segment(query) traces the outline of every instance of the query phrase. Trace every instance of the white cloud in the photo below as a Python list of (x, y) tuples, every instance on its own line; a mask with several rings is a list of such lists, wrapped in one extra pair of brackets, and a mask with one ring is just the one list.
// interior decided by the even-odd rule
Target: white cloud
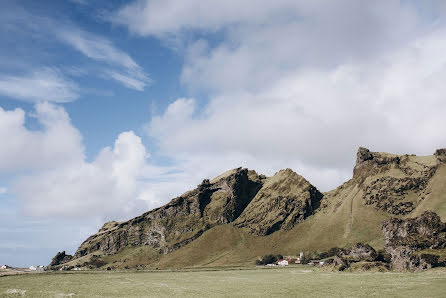
[(0, 138), (3, 144), (0, 148), (0, 172), (8, 173), (12, 173), (16, 171), (50, 168), (64, 164), (68, 164), (77, 163), (84, 159), (84, 154), (81, 135), (71, 124), (70, 118), (64, 109), (49, 103), (36, 103), (34, 116), (41, 126), (42, 130), (29, 130), (25, 125), (25, 112), (21, 109), (9, 110), (5, 110), (0, 107)]
[(61, 40), (70, 45), (89, 58), (98, 61), (105, 63), (110, 67), (104, 70), (104, 75), (113, 78), (128, 88), (142, 91), (151, 81), (148, 76), (144, 71), (128, 54), (114, 46), (111, 41), (100, 36), (89, 33), (76, 28), (69, 28), (56, 30), (56, 34)]
[(9, 110), (0, 109), (0, 139), (6, 140), (0, 148), (0, 171), (11, 176), (11, 184), (0, 188), (0, 193), (7, 192), (16, 198), (26, 215), (41, 217), (54, 216), (97, 219), (101, 220), (122, 219), (141, 214), (151, 208), (157, 207), (171, 198), (186, 190), (190, 185), (190, 177), (181, 176), (182, 180), (178, 181), (179, 174), (172, 167), (151, 165), (147, 161), (149, 155), (140, 138), (131, 131), (120, 133), (112, 147), (106, 147), (101, 150), (94, 160), (90, 162), (86, 160), (81, 136), (77, 129), (73, 126), (67, 113), (62, 107), (47, 103), (37, 103), (35, 107), (35, 112), (29, 115), (36, 118), (42, 128), (35, 130), (28, 129), (25, 122), (26, 113), (21, 109)]
[(128, 88), (137, 90), (138, 91), (143, 91), (146, 85), (146, 82), (134, 78), (130, 76), (124, 75), (118, 72), (114, 71), (106, 71), (105, 73), (112, 78), (117, 81), (121, 83)]
[(99, 154), (94, 161), (90, 163), (85, 161), (67, 166), (63, 166), (47, 171), (41, 171), (35, 174), (18, 178), (11, 189), (17, 196), (26, 213), (35, 216), (75, 216), (82, 217), (89, 216), (112, 217), (121, 218), (129, 214), (135, 215), (135, 211), (140, 207), (136, 198), (138, 194), (138, 177), (145, 164), (146, 153), (139, 137), (135, 136), (133, 132), (124, 132), (118, 136), (113, 148), (106, 147)]
[(415, 40), (406, 47), (392, 51), (375, 60), (342, 64), (330, 70), (315, 68), (297, 69), (293, 72), (279, 77), (257, 91), (245, 92), (222, 92), (213, 98), (198, 114), (194, 100), (180, 99), (170, 105), (164, 114), (154, 117), (149, 126), (149, 135), (159, 140), (160, 151), (169, 156), (195, 163), (201, 163), (210, 169), (221, 168), (220, 160), (229, 168), (238, 164), (262, 170), (269, 174), (283, 167), (292, 167), (321, 189), (327, 190), (338, 185), (350, 175), (355, 158), (355, 152), (358, 146), (369, 146), (372, 150), (402, 153), (432, 154), (435, 148), (446, 147), (446, 128), (443, 124), (446, 105), (443, 98), (446, 91), (443, 79), (446, 74), (446, 43), (443, 38), (446, 30), (438, 29), (423, 37)]
[(6, 194), (8, 191), (9, 190), (5, 187), (0, 187), (0, 196), (2, 194)]
[(73, 82), (62, 75), (57, 69), (51, 68), (44, 68), (39, 70), (35, 70), (28, 74), (20, 76), (8, 75), (0, 75), (0, 93), (13, 98), (25, 101), (34, 102), (50, 101), (59, 103), (72, 101), (77, 99), (79, 96), (78, 92), (79, 90), (78, 86)]

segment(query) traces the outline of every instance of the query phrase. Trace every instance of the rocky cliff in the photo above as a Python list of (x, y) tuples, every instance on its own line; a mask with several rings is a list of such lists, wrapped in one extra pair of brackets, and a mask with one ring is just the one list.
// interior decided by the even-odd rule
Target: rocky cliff
[(428, 183), (435, 173), (442, 160), (438, 157), (443, 156), (442, 150), (437, 150), (438, 155), (420, 157), (413, 155), (396, 155), (385, 153), (370, 152), (367, 148), (359, 148), (353, 178), (358, 184), (363, 193), (363, 199), (366, 205), (371, 205), (390, 214), (397, 215), (406, 215), (413, 211), (421, 201), (425, 198), (428, 193), (426, 190)]
[(437, 266), (444, 265), (446, 258), (446, 224), (442, 222), (438, 214), (431, 211), (426, 211), (420, 216), (415, 218), (403, 219), (393, 218), (383, 223), (382, 227), (384, 238), (386, 251), (392, 256), (392, 268), (398, 270), (409, 270), (414, 271), (426, 269)]
[(74, 255), (74, 258), (79, 258), (97, 251), (109, 254), (116, 254), (125, 247), (150, 246), (156, 249), (160, 254), (166, 254), (192, 241), (198, 237), (205, 231), (216, 225), (229, 223), (235, 220), (256, 195), (263, 183), (263, 179), (254, 172), (239, 168), (230, 171), (210, 181), (206, 179), (195, 189), (175, 198), (168, 204), (125, 222), (113, 222), (107, 223), (95, 234), (89, 237), (79, 248)]

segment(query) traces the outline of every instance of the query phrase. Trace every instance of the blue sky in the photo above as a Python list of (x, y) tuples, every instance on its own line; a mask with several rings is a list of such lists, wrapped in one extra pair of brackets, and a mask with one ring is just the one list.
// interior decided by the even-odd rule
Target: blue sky
[(271, 176), (282, 168), (291, 168), (322, 190), (327, 191), (350, 178), (358, 146), (365, 146), (375, 151), (427, 155), (446, 145), (445, 111), (446, 39), (445, 6), (442, 1), (300, 1), (292, 0), (264, 1), (139, 0), (135, 1), (6, 1), (0, 3), (0, 169), (0, 264), (23, 266), (46, 264), (60, 249), (73, 253), (81, 242), (108, 220), (125, 220), (168, 202), (171, 198), (228, 169), (243, 166)]

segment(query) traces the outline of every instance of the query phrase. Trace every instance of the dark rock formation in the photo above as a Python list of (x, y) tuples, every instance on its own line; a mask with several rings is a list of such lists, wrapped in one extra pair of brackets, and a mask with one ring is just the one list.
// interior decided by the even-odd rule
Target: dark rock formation
[[(435, 173), (439, 164), (439, 159), (434, 156), (427, 159), (420, 159), (413, 155), (395, 155), (386, 153), (372, 152), (369, 150), (361, 147), (358, 151), (356, 164), (353, 178), (363, 192), (363, 198), (366, 205), (369, 205), (393, 215), (404, 215), (408, 214), (414, 210), (418, 204), (425, 196), (426, 189), (430, 180)], [(441, 155), (442, 151), (437, 150), (437, 154)]]
[(361, 243), (357, 243), (352, 247), (348, 249), (339, 249), (334, 257), (333, 261), (326, 264), (333, 265), (337, 270), (342, 271), (352, 267), (356, 269), (368, 270), (373, 268), (388, 269), (388, 265), (382, 262), (383, 258), (370, 245)]
[(64, 263), (71, 261), (73, 257), (72, 255), (67, 255), (65, 251), (61, 251), (63, 252), (58, 252), (55, 257), (54, 257), (49, 265), (50, 267), (53, 266), (57, 266)]
[(264, 185), (249, 205), (235, 223), (235, 226), (239, 227), (248, 228), (249, 231), (258, 235), (268, 235), (280, 229), (290, 229), (313, 213), (319, 206), (323, 195), (305, 179), (291, 170), (288, 169), (280, 171), (266, 181)]
[(392, 268), (398, 270), (408, 270), (415, 271), (427, 269), (437, 266), (444, 265), (442, 259), (435, 251), (441, 249), (446, 249), (446, 224), (441, 222), (440, 217), (435, 213), (431, 211), (426, 211), (418, 217), (404, 220), (403, 219), (393, 218), (383, 223), (382, 228), (384, 236), (385, 246), (386, 251), (392, 256)]
[(232, 222), (237, 219), (254, 197), (262, 186), (265, 178), (250, 170), (239, 168), (228, 172), (212, 180), (205, 179), (197, 188), (174, 199), (168, 204), (125, 222), (110, 222), (105, 224), (98, 233), (91, 236), (79, 247), (73, 258), (78, 258), (97, 251), (107, 254), (115, 254), (128, 246), (151, 246), (163, 254), (173, 251), (187, 244), (197, 238), (205, 231), (213, 226)]
[(434, 156), (436, 156), (438, 160), (440, 160), (442, 162), (446, 162), (446, 148), (441, 148), (443, 149), (437, 149), (434, 154)]

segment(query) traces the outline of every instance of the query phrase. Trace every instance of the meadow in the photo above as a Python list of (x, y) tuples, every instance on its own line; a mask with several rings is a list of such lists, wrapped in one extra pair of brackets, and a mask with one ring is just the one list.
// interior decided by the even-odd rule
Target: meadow
[(276, 296), (311, 297), (446, 297), (446, 270), (433, 270), (417, 273), (374, 272), (354, 273), (325, 271), (320, 269), (302, 266), (284, 268), (207, 270), (124, 272), (107, 271), (99, 272), (86, 271), (76, 272), (30, 274), (0, 277), (0, 297), (172, 297), (176, 296), (189, 297), (225, 297)]

